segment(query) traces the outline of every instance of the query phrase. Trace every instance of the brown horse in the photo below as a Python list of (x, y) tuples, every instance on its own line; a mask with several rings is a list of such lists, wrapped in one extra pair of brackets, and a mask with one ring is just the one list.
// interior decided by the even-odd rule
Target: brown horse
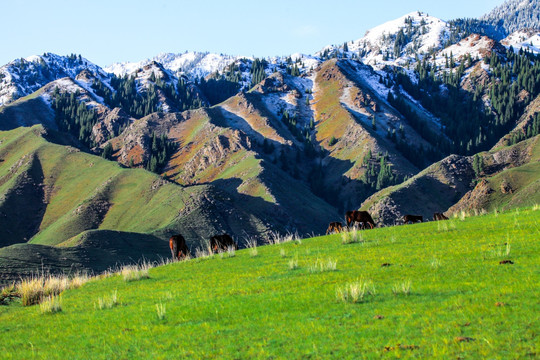
[(413, 224), (417, 222), (423, 222), (423, 217), (419, 215), (412, 215), (408, 214), (403, 217), (403, 223), (405, 224), (409, 224), (407, 223), (412, 222)]
[(330, 222), (328, 228), (326, 232), (326, 236), (327, 235), (332, 232), (339, 233), (343, 231), (343, 226), (341, 222)]
[(446, 220), (450, 219), (447, 217), (442, 213), (435, 212), (433, 216), (434, 221)]
[(216, 252), (221, 251), (226, 251), (231, 247), (235, 249), (236, 250), (238, 250), (238, 246), (236, 242), (234, 241), (230, 235), (226, 234), (221, 234), (223, 235), (215, 235), (210, 238), (210, 244), (212, 251)]
[(169, 241), (169, 245), (171, 250), (173, 260), (179, 260), (187, 256), (188, 256), (189, 252), (184, 238), (181, 234), (177, 234), (170, 237)]
[(347, 227), (350, 227), (354, 222), (358, 222), (362, 223), (362, 229), (366, 228), (366, 223), (372, 230), (376, 225), (370, 214), (366, 211), (362, 211), (354, 210), (352, 211), (347, 211), (345, 217), (346, 217)]

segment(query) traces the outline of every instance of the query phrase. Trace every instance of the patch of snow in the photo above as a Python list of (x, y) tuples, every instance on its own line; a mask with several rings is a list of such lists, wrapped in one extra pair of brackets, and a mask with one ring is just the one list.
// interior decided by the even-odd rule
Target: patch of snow
[(521, 30), (513, 33), (504, 39), (499, 42), (507, 48), (512, 47), (517, 54), (521, 49), (530, 51), (535, 54), (540, 53), (540, 32), (531, 30)]

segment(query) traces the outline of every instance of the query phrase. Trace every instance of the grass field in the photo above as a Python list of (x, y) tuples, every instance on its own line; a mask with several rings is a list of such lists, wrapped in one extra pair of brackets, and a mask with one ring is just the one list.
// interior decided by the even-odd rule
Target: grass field
[[(42, 306), (23, 307), (18, 300), (0, 308), (0, 355), (2, 359), (164, 359), (179, 358), (344, 359), (375, 358), (506, 359), (539, 358), (540, 268), (540, 210), (535, 207), (496, 214), (364, 231), (355, 236), (348, 236), (345, 245), (340, 234), (266, 246), (160, 266), (149, 271), (149, 278), (126, 282), (121, 275), (91, 281), (77, 289), (65, 291)], [(513, 263), (501, 264), (506, 259)]]

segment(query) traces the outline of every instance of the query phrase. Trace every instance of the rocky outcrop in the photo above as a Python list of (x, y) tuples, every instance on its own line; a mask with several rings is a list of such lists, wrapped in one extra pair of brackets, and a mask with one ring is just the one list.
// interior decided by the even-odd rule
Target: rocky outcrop
[(119, 135), (125, 128), (131, 124), (134, 120), (120, 108), (115, 108), (111, 110), (108, 110), (102, 114), (101, 118), (92, 129), (92, 134), (94, 142), (100, 147), (106, 143), (110, 139)]

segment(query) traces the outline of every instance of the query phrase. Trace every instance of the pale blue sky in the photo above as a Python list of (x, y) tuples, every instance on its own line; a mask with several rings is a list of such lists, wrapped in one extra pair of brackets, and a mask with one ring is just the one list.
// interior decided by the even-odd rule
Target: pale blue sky
[(504, 2), (501, 0), (386, 0), (353, 1), (325, 0), (276, 0), (272, 1), (240, 0), (217, 1), (203, 0), (190, 1), (140, 0), (99, 0), (82, 2), (70, 0), (28, 0), (24, 1), (12, 0), (1, 5), (0, 29), (2, 36), (0, 56), (0, 66), (16, 58), (51, 52), (61, 55), (76, 53), (103, 67), (119, 61), (137, 61), (154, 56), (162, 52), (207, 51), (234, 55), (259, 56), (287, 55), (296, 52), (313, 53), (330, 44), (337, 44), (362, 37), (368, 29), (413, 11), (420, 10), (445, 20), (461, 17), (478, 17)]

